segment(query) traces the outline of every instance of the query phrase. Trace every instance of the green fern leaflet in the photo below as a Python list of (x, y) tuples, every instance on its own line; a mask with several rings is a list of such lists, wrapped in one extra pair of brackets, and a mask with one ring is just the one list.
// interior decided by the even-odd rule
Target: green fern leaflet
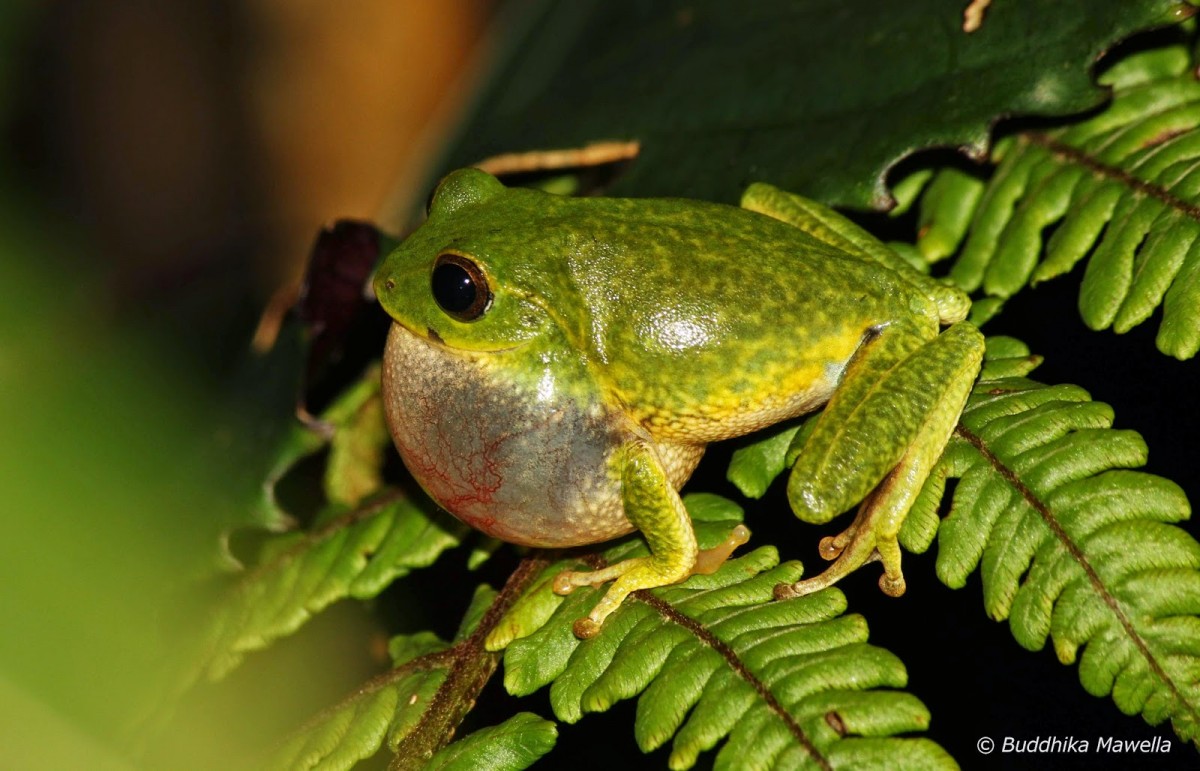
[[(1024, 377), (1041, 362), (1019, 340), (989, 337), (987, 360), (951, 442), (921, 492), (899, 535), (906, 550), (923, 553), (937, 538), (937, 574), (951, 588), (961, 588), (976, 569), (981, 571), (985, 609), (994, 620), (1008, 620), (1015, 639), (1029, 650), (1041, 649), (1049, 637), (1062, 663), (1080, 662), (1080, 682), (1094, 696), (1110, 695), (1123, 712), (1142, 715), (1152, 725), (1169, 719), (1180, 737), (1196, 742), (1200, 733), (1200, 544), (1174, 524), (1190, 517), (1190, 506), (1180, 487), (1163, 478), (1132, 470), (1146, 462), (1146, 445), (1136, 432), (1112, 429), (1113, 411), (1076, 386), (1046, 386)], [(731, 478), (749, 494), (761, 495), (760, 479), (779, 473), (777, 436), (762, 439), (731, 466)], [(947, 516), (939, 516), (949, 479), (958, 479)], [(747, 477), (746, 465), (760, 465)]]
[(956, 169), (939, 173), (922, 201), (920, 249), (930, 261), (948, 256), (966, 236), (949, 277), (969, 292), (981, 287), (989, 297), (1008, 298), (1025, 286), (1067, 273), (1081, 260), (1088, 259), (1079, 297), (1080, 313), (1089, 327), (1124, 332), (1147, 320), (1161, 305), (1163, 315), (1156, 342), (1160, 351), (1184, 360), (1200, 351), (1200, 84), (1191, 76), (1188, 51), (1173, 47), (1128, 58), (1102, 79), (1116, 89), (1112, 104), (1093, 118), (1058, 129), (1020, 133), (998, 142), (994, 156), (1000, 162), (987, 185)]
[(914, 696), (897, 690), (906, 686), (906, 671), (896, 656), (867, 643), (867, 623), (858, 615), (844, 615), (845, 598), (836, 588), (793, 600), (772, 602), (773, 587), (799, 578), (802, 566), (795, 562), (779, 564), (774, 547), (763, 547), (729, 562), (711, 576), (695, 576), (679, 586), (637, 593), (610, 618), (598, 636), (585, 642), (575, 638), (570, 627), (595, 598), (594, 592), (577, 592), (566, 599), (537, 630), (510, 644), (505, 653), (505, 686), (515, 695), (525, 695), (549, 684), (554, 713), (568, 724), (640, 694), (634, 730), (640, 748), (648, 752), (671, 741), (670, 768), (689, 769), (703, 752), (725, 742), (715, 757), (715, 768), (957, 768), (952, 758), (928, 739), (900, 736), (928, 728), (929, 712)]
[[(1135, 432), (1111, 429), (1112, 409), (1090, 400), (1082, 388), (1038, 385), (1017, 373), (1034, 365), (1023, 348), (998, 340), (992, 362), (971, 397), (953, 442), (939, 465), (938, 477), (958, 477), (951, 509), (938, 531), (938, 575), (948, 586), (961, 587), (971, 571), (980, 566), (986, 611), (996, 620), (1008, 619), (1014, 638), (1027, 649), (1039, 650), (1050, 636), (1059, 659), (1068, 665), (1079, 658), (1081, 683), (1094, 696), (1110, 695), (1126, 714), (1141, 714), (1151, 725), (1170, 719), (1179, 736), (1196, 742), (1200, 733), (1200, 544), (1173, 524), (1190, 516), (1190, 506), (1181, 489), (1166, 479), (1129, 469), (1145, 464), (1147, 447)], [(940, 497), (940, 481), (932, 483), (931, 497)]]

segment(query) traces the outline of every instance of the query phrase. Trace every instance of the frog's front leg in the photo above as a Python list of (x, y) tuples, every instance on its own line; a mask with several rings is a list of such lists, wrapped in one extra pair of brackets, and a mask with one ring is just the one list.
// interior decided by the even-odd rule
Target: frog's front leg
[(677, 583), (696, 573), (713, 572), (734, 549), (748, 538), (750, 532), (740, 525), (722, 547), (699, 552), (690, 517), (652, 447), (642, 441), (634, 441), (622, 448), (616, 460), (621, 466), (622, 494), (626, 518), (646, 537), (651, 556), (632, 558), (597, 571), (565, 571), (556, 577), (553, 587), (557, 594), (566, 594), (580, 586), (601, 584), (613, 579), (617, 579), (588, 616), (577, 620), (573, 628), (577, 637), (588, 638), (598, 633), (606, 617), (616, 610), (630, 593)]
[(927, 342), (903, 329), (884, 330), (862, 347), (794, 464), (788, 486), (789, 498), (799, 518), (816, 523), (827, 521), (857, 500), (863, 500), (853, 523), (841, 535), (821, 541), (822, 556), (836, 561), (820, 576), (777, 588), (776, 596), (782, 598), (811, 593), (828, 586), (869, 561), (881, 559), (885, 572), (879, 583), (883, 592), (896, 597), (905, 591), (897, 535), (924, 482), (946, 446), (980, 367), (984, 346), (983, 337), (973, 325), (960, 322)]

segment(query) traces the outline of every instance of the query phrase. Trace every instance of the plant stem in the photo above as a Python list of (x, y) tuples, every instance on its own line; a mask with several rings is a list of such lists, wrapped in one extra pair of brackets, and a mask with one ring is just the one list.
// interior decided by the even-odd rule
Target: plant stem
[(435, 752), (450, 741), (461, 722), (474, 706), (478, 696), (498, 666), (499, 654), (485, 650), (484, 640), (516, 600), (549, 563), (545, 557), (535, 556), (523, 559), (470, 635), (447, 651), (452, 657), (447, 677), (439, 688), (417, 726), (401, 742), (389, 767), (391, 771), (415, 771), (424, 767)]

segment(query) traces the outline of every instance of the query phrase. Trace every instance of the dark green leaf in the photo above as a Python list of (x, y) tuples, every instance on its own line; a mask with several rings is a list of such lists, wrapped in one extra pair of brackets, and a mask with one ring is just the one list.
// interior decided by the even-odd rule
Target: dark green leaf
[(545, 1), (527, 13), (528, 27), (510, 42), (510, 54), (449, 158), (451, 166), (466, 165), (500, 153), (575, 147), (600, 140), (639, 140), (642, 153), (614, 190), (641, 195), (676, 195), (732, 202), (750, 181), (764, 181), (831, 204), (881, 208), (890, 202), (883, 175), (896, 160), (916, 149), (933, 146), (967, 147), (982, 156), (995, 117), (1017, 113), (1064, 115), (1094, 107), (1105, 95), (1091, 80), (1091, 64), (1116, 41), (1132, 32), (1178, 19), (1179, 0), (1126, 0), (1100, 3), (1083, 0), (1008, 0), (991, 5), (979, 31), (963, 32), (963, 2), (956, 0), (811, 0), (763, 0), (752, 4), (626, 0), (591, 3)]
[(1200, 177), (1195, 165), (1200, 155), (1200, 88), (1193, 77), (1190, 51), (1182, 43), (1128, 57), (1103, 76), (1118, 86), (1111, 104), (1093, 117), (1052, 130), (1020, 133), (997, 144), (998, 164), (981, 197), (975, 189), (979, 183), (955, 170), (939, 172), (921, 203), (921, 247), (928, 259), (938, 259), (954, 251), (966, 237), (949, 276), (968, 292), (981, 288), (990, 296), (976, 302), (971, 318), (978, 323), (993, 311), (984, 304), (1000, 302), (1026, 287), (1070, 272), (1079, 261), (1088, 261), (1079, 294), (1079, 310), (1087, 326), (1123, 333), (1144, 322), (1161, 306), (1163, 313), (1157, 341), (1159, 350), (1183, 360), (1200, 350)]

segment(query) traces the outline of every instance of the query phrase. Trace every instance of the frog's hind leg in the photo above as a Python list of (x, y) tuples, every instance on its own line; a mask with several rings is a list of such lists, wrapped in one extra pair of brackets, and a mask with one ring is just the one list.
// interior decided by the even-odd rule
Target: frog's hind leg
[[(979, 368), (983, 349), (983, 337), (973, 325), (964, 323), (953, 326), (896, 361), (894, 348), (880, 357), (884, 362), (865, 362), (847, 372), (846, 394), (839, 392), (804, 447), (789, 480), (789, 497), (802, 520), (826, 521), (849, 503), (837, 493), (863, 496), (861, 485), (883, 478), (867, 492), (852, 524), (842, 533), (821, 543), (821, 555), (835, 562), (820, 576), (776, 588), (776, 597), (800, 596), (825, 588), (869, 561), (882, 560), (885, 572), (879, 583), (883, 592), (896, 597), (905, 591), (897, 535), (923, 484), (942, 453), (957, 422)], [(881, 470), (877, 463), (885, 453), (866, 453), (868, 463), (854, 467), (854, 453), (871, 444), (882, 444), (888, 450), (897, 448), (900, 456)], [(880, 379), (865, 387), (861, 381), (870, 372)]]
[(841, 251), (867, 257), (917, 286), (934, 301), (942, 324), (951, 324), (965, 319), (971, 304), (968, 296), (958, 289), (919, 273), (890, 247), (839, 213), (817, 202), (763, 183), (754, 183), (745, 190), (740, 203), (741, 207), (790, 224), (820, 241)]
[(650, 556), (633, 558), (596, 571), (565, 571), (555, 578), (553, 589), (557, 594), (567, 594), (578, 586), (597, 585), (616, 579), (588, 616), (577, 620), (573, 628), (577, 637), (588, 638), (598, 633), (605, 619), (616, 610), (630, 593), (677, 583), (696, 573), (713, 572), (738, 545), (745, 543), (749, 536), (748, 530), (740, 525), (724, 543), (712, 550), (699, 551), (690, 518), (657, 453), (644, 442), (630, 442), (620, 455), (623, 502), (626, 516), (645, 537), (651, 552)]
[(822, 242), (848, 253), (864, 255), (885, 266), (904, 275), (913, 274), (913, 269), (894, 251), (885, 244), (841, 214), (817, 202), (764, 183), (754, 183), (747, 188), (740, 201), (741, 207), (785, 222), (801, 230)]

